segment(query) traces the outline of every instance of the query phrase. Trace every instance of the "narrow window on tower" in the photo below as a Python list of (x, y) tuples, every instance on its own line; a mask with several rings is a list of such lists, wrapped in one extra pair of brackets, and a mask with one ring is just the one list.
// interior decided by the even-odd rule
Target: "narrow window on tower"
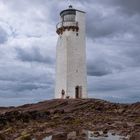
[(80, 34), (76, 33), (76, 37), (77, 36)]

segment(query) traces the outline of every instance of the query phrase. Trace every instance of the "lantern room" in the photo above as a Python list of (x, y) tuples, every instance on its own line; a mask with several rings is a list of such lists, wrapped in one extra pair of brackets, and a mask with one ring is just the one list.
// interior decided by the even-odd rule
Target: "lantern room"
[(61, 34), (62, 35), (64, 31), (68, 30), (69, 32), (70, 30), (78, 32), (79, 28), (78, 26), (78, 22), (76, 20), (76, 11), (70, 4), (69, 9), (64, 10), (60, 13), (61, 21), (57, 24), (56, 28), (56, 32), (57, 32), (59, 36)]

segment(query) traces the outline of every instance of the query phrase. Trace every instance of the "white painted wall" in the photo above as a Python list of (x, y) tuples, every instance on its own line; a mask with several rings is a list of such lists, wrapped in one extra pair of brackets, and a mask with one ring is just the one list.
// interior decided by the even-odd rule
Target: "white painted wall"
[(85, 31), (85, 13), (78, 11), (76, 11), (76, 20), (78, 23), (79, 28), (78, 35), (77, 37), (76, 32), (76, 31), (69, 30), (71, 31), (65, 30), (61, 36), (60, 34), (58, 40), (57, 45), (57, 49), (56, 54), (57, 52), (56, 59), (56, 81), (55, 94), (55, 98), (61, 98), (61, 93), (62, 89), (65, 90), (66, 94), (66, 96), (70, 96), (70, 98), (75, 98), (75, 87), (78, 86), (82, 86), (82, 98), (87, 98), (87, 79), (86, 74), (87, 76), (86, 65), (86, 50)]

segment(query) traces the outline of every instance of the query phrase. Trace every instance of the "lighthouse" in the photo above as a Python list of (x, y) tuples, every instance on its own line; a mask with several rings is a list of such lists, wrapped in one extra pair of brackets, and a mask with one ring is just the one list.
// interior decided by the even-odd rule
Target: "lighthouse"
[(56, 31), (58, 35), (58, 38), (56, 50), (56, 77), (55, 94), (55, 98), (65, 99), (72, 98), (87, 98), (87, 80), (86, 59), (86, 49), (85, 28), (85, 18), (86, 12), (75, 9), (70, 5), (69, 8), (60, 12), (60, 20), (59, 22), (56, 26)]

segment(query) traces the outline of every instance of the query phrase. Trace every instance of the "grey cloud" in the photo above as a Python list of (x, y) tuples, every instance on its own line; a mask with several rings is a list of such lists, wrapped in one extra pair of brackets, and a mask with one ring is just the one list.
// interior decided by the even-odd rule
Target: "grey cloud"
[(40, 88), (43, 89), (41, 88), (46, 88), (49, 86), (47, 84), (41, 85), (39, 83), (35, 84), (31, 83), (19, 83), (16, 88), (16, 91), (26, 91), (24, 90), (28, 91), (29, 89), (29, 91), (34, 90), (36, 90)]
[[(104, 37), (107, 37), (115, 35), (114, 33), (118, 32), (122, 29), (119, 28), (120, 24), (119, 24), (116, 26), (113, 25), (118, 23), (116, 21), (117, 19), (116, 18), (112, 18), (110, 19), (109, 17), (105, 19), (103, 18), (101, 18), (97, 16), (93, 16), (91, 17), (87, 17), (90, 19), (87, 19), (87, 33), (88, 37), (92, 38), (92, 39)], [(95, 19), (95, 21), (92, 20)], [(91, 22), (92, 21), (94, 22)]]
[(99, 98), (105, 99), (117, 102), (135, 102), (140, 100), (139, 92), (140, 90), (140, 85), (139, 87), (140, 79), (140, 72), (136, 67), (135, 70), (134, 68), (132, 73), (132, 70), (132, 69), (127, 70), (120, 73), (112, 74), (108, 75), (104, 77), (88, 77), (89, 92), (90, 96), (94, 97)]
[[(140, 22), (140, 15), (139, 0), (133, 0), (135, 1), (129, 0), (108, 0), (104, 1), (100, 0), (89, 0), (85, 1), (82, 1), (83, 2), (85, 3), (85, 7), (89, 7), (87, 8), (85, 8), (87, 15), (87, 23), (86, 21), (87, 29), (87, 36), (90, 38), (94, 40), (105, 38), (106, 39), (117, 39), (121, 41), (121, 40), (125, 35), (125, 38), (128, 38), (128, 42), (130, 40), (127, 36), (132, 36), (136, 39), (135, 42), (137, 42), (140, 40), (139, 35), (140, 37), (140, 30), (139, 26)], [(133, 13), (130, 17), (129, 13)], [(80, 0), (79, 1), (80, 5), (81, 3), (81, 2)]]
[(0, 44), (4, 44), (7, 40), (8, 39), (8, 35), (6, 31), (1, 27), (0, 28)]
[[(28, 92), (34, 90), (42, 89), (46, 89), (47, 92), (47, 89), (51, 87), (53, 83), (51, 78), (48, 77), (46, 80), (46, 81), (45, 83), (43, 78), (42, 80), (43, 76), (39, 81), (37, 81), (34, 79), (33, 78), (32, 81), (31, 80), (31, 79), (28, 81), (31, 81), (31, 82), (26, 81), (27, 82), (23, 82), (21, 77), (19, 80), (15, 81), (11, 81), (10, 79), (6, 81), (4, 81), (0, 79), (0, 92), (1, 90), (0, 94), (1, 93), (5, 91), (9, 91), (14, 92), (19, 94), (19, 93), (24, 91)], [(22, 77), (27, 77), (27, 75), (23, 75), (21, 72)], [(34, 77), (36, 77), (35, 74)], [(12, 93), (11, 96), (13, 96)], [(19, 78), (18, 76), (17, 79)]]
[(108, 63), (104, 60), (96, 59), (98, 60), (92, 61), (94, 62), (89, 62), (87, 66), (87, 74), (90, 76), (102, 76), (107, 75), (112, 73), (111, 69), (110, 68)]
[(138, 0), (116, 0), (111, 2), (111, 0), (109, 1), (115, 5), (117, 5), (121, 7), (123, 13), (124, 12), (128, 14), (140, 14), (140, 9), (139, 4), (140, 6), (140, 1)]
[(26, 62), (34, 62), (43, 63), (50, 64), (54, 63), (53, 57), (52, 59), (50, 56), (43, 56), (41, 53), (39, 48), (35, 47), (33, 47), (29, 50), (30, 49), (26, 50), (28, 49), (23, 49), (19, 47), (16, 47), (17, 57), (19, 60)]
[[(45, 89), (38, 89), (30, 91), (26, 92), (28, 91), (17, 92), (9, 90), (10, 91), (6, 90), (8, 91), (1, 91), (0, 89), (0, 106), (17, 106), (25, 104), (34, 103), (38, 103), (36, 102), (42, 101), (53, 98), (53, 94), (51, 93), (53, 93), (52, 86), (51, 88)], [(2, 95), (4, 96), (1, 96)]]
[(127, 50), (125, 50), (124, 55), (128, 56), (127, 57), (132, 59), (132, 61), (133, 62), (129, 63), (132, 67), (139, 67), (140, 65), (139, 61), (140, 63), (140, 46), (136, 46), (138, 45), (127, 48)]
[(88, 76), (103, 76), (108, 75), (113, 73), (117, 73), (123, 70), (123, 64), (121, 64), (115, 63), (115, 58), (112, 63), (111, 61), (110, 61), (108, 57), (109, 56), (104, 56), (100, 57), (96, 57), (96, 59), (90, 60), (88, 60), (87, 67), (87, 72)]
[(53, 88), (54, 82), (52, 74), (50, 73), (44, 65), (42, 66), (35, 64), (35, 66), (30, 67), (25, 63), (22, 64), (18, 62), (16, 62), (17, 64), (11, 63), (11, 67), (9, 63), (5, 63), (5, 65), (0, 65), (0, 106), (19, 105), (31, 102), (36, 102), (47, 99), (48, 98), (52, 98), (53, 96)]
[(124, 83), (124, 81), (119, 82), (121, 81), (118, 82), (117, 80), (115, 83), (115, 79), (113, 82), (113, 79), (110, 83), (110, 81), (106, 83), (104, 80), (98, 85), (96, 85), (96, 88), (95, 86), (93, 90), (97, 92), (98, 90), (99, 93), (104, 92), (110, 91), (108, 92), (114, 91), (118, 91), (118, 94), (120, 94), (119, 91), (122, 90), (127, 90), (128, 88), (128, 87), (127, 83)]
[[(33, 67), (26, 69), (23, 67), (19, 68), (21, 69), (16, 68), (20, 66), (14, 66), (15, 67), (10, 67), (11, 68), (9, 71), (9, 67), (5, 67), (4, 66), (3, 70), (0, 70), (0, 80), (1, 84), (4, 83), (14, 83), (16, 82), (20, 84), (20, 85), (24, 85), (25, 82), (25, 85), (29, 83), (35, 83), (33, 82), (37, 83), (35, 82), (42, 84), (52, 85), (53, 83), (53, 79), (51, 73), (48, 74), (47, 70), (46, 68), (44, 73), (44, 71), (40, 72), (40, 70), (34, 69), (33, 68)], [(11, 86), (7, 85), (5, 89)], [(5, 86), (0, 87), (2, 88)], [(44, 67), (41, 68), (44, 69)], [(7, 71), (7, 73), (4, 72)]]
[(140, 14), (140, 7), (139, 9), (140, 1), (138, 0), (104, 0), (106, 1), (100, 0), (93, 0), (95, 1), (91, 0), (85, 0), (87, 1), (83, 0), (79, 0), (80, 3), (81, 1), (85, 3), (86, 4), (94, 4), (92, 5), (96, 4), (100, 4), (100, 5), (105, 7), (108, 8), (108, 6), (112, 6), (118, 8), (119, 11), (120, 9), (120, 12), (125, 12), (127, 14)]
[(1, 86), (0, 90), (2, 91), (6, 91), (9, 90), (17, 92), (25, 91), (29, 91), (34, 90), (41, 88), (43, 89), (44, 88), (48, 88), (48, 85), (47, 84), (43, 84), (43, 85), (39, 83), (25, 83), (14, 81), (16, 82), (6, 81), (3, 83), (5, 84), (1, 83), (0, 88)]
[[(75, 8), (86, 11), (87, 15), (87, 45), (88, 51), (87, 55), (88, 61), (88, 85), (89, 97), (95, 97), (103, 99), (107, 99), (113, 101), (125, 102), (126, 100), (129, 102), (133, 102), (140, 99), (139, 92), (140, 75), (139, 71), (140, 69), (139, 64), (140, 60), (139, 56), (140, 48), (139, 46), (140, 42), (140, 31), (139, 26), (140, 22), (139, 11), (139, 1), (125, 0), (84, 0), (72, 0), (71, 3)], [(57, 24), (60, 11), (68, 7), (68, 3), (63, 1), (53, 0), (54, 1), (42, 0), (36, 0), (32, 1), (26, 0), (15, 0), (9, 1), (1, 0), (6, 8), (4, 16), (0, 15), (0, 17), (12, 27), (13, 39), (11, 36), (6, 45), (7, 49), (1, 48), (3, 52), (0, 58), (0, 105), (17, 105), (31, 102), (35, 102), (47, 99), (53, 98), (54, 88), (54, 63), (55, 47), (47, 48), (48, 52), (45, 52), (43, 46), (48, 46), (54, 41), (52, 39), (55, 34), (55, 24)], [(15, 53), (11, 51), (13, 47), (17, 45)], [(14, 56), (10, 56), (12, 52)], [(18, 7), (14, 7), (17, 5), (18, 3)], [(49, 42), (46, 41), (46, 37)]]
[[(122, 14), (118, 12), (117, 11), (111, 14), (107, 14), (106, 16), (103, 16), (103, 12), (105, 11), (98, 11), (98, 7), (96, 10), (92, 9), (90, 9), (89, 8), (88, 13), (94, 13), (89, 15), (87, 15), (87, 33), (88, 37), (89, 37), (94, 40), (94, 39), (103, 38), (119, 38), (121, 35), (122, 37), (126, 34), (133, 36), (134, 36), (139, 39), (136, 40), (139, 40), (140, 30), (138, 25), (140, 24), (140, 18), (139, 16), (129, 17)], [(111, 6), (110, 9), (112, 8)]]

